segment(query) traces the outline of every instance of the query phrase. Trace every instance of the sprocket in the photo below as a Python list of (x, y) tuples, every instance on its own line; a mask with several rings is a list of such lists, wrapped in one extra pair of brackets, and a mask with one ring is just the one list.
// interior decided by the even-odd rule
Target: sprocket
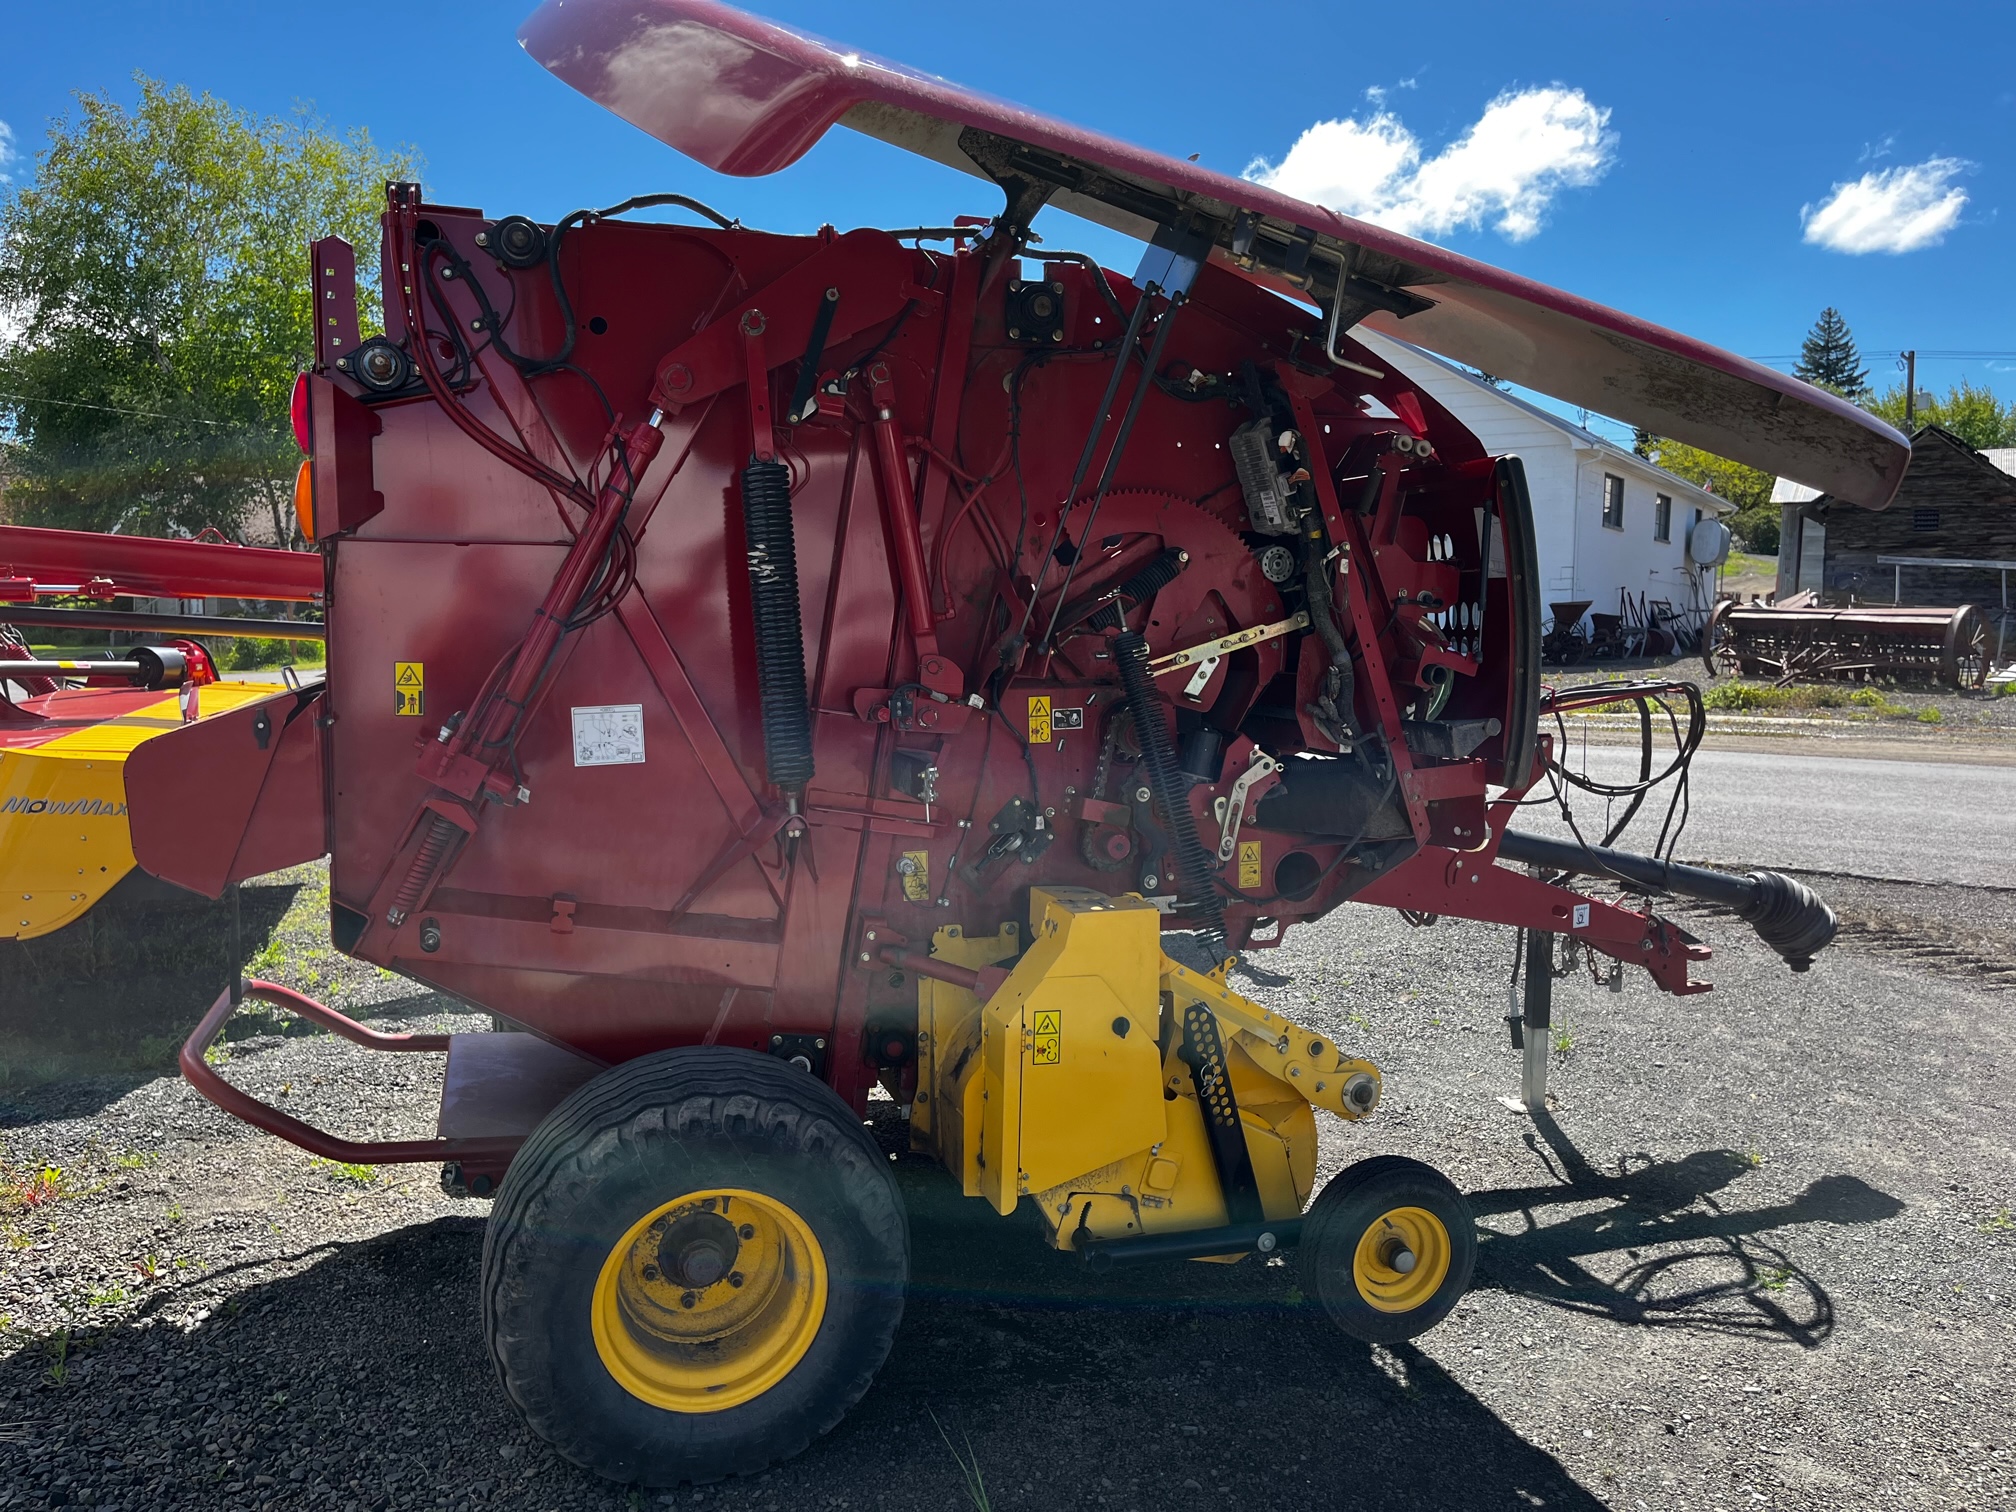
[[(1254, 550), (1236, 529), (1200, 504), (1171, 492), (1144, 489), (1110, 492), (1100, 506), (1091, 540), (1078, 539), (1091, 507), (1088, 499), (1073, 505), (1067, 532), (1084, 554), (1069, 590), (1072, 607), (1096, 601), (1100, 590), (1116, 588), (1161, 550), (1172, 546), (1188, 554), (1184, 570), (1156, 594), (1147, 616), (1133, 616), (1155, 657), (1238, 630), (1279, 621), (1288, 613), (1278, 588), (1266, 579)], [(1283, 667), (1288, 637), (1263, 642), (1253, 649), (1259, 658), (1259, 686), (1263, 686)], [(1220, 664), (1184, 705), (1207, 706), (1224, 680), (1226, 668)], [(1041, 620), (1056, 597), (1053, 586), (1038, 614)], [(1060, 643), (1068, 631), (1060, 625)]]

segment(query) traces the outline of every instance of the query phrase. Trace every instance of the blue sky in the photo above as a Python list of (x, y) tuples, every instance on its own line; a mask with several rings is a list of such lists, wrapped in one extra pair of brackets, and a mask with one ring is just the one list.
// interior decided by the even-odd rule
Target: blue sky
[[(1990, 354), (1921, 360), (1921, 387), (1972, 379), (2016, 399), (2016, 4), (1451, 4), (1408, 12), (1310, 0), (1286, 12), (1195, 0), (1006, 9), (897, 0), (852, 5), (766, 0), (761, 12), (972, 86), (1228, 172), (1274, 172), (1284, 186), (1759, 358), (1788, 358), (1823, 305), (1844, 311), (1879, 386), (1893, 381), (1896, 350)], [(419, 149), (434, 198), (542, 218), (649, 190), (680, 190), (766, 228), (925, 223), (996, 209), (988, 186), (838, 130), (793, 170), (767, 180), (727, 180), (699, 168), (560, 85), (519, 52), (514, 33), (531, 0), (508, 3), (86, 3), (52, 5), (10, 0), (0, 11), (0, 119), (12, 132), (0, 173), (27, 182), (47, 126), (81, 89), (131, 98), (136, 69), (266, 115), (309, 103), (328, 123)], [(1134, 252), (1119, 239), (1067, 220), (1044, 231), (1131, 269)]]

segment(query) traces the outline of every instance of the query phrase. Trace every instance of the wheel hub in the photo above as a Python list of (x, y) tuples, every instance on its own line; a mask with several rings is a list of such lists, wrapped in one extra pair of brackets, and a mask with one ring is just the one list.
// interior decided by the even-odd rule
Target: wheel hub
[(713, 1412), (750, 1400), (786, 1377), (808, 1350), (825, 1314), (828, 1280), (824, 1253), (805, 1217), (777, 1198), (739, 1188), (686, 1194), (639, 1218), (611, 1247), (596, 1286), (590, 1318), (597, 1350), (608, 1372), (632, 1395), (656, 1407), (678, 1412)]
[(1380, 1214), (1362, 1234), (1353, 1257), (1353, 1279), (1360, 1298), (1376, 1311), (1396, 1314), (1409, 1312), (1430, 1302), (1448, 1272), (1453, 1252), (1448, 1229), (1436, 1215), (1421, 1207), (1407, 1205), (1390, 1208)]
[(731, 1274), (741, 1244), (736, 1225), (716, 1212), (689, 1212), (669, 1223), (658, 1248), (658, 1265), (662, 1273), (688, 1288), (705, 1289)]

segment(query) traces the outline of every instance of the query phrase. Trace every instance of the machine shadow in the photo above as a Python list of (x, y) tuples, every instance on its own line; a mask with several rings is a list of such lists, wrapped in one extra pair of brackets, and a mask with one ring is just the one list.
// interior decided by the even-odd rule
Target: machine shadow
[[(760, 1480), (677, 1492), (680, 1507), (818, 1506), (837, 1494), (856, 1507), (948, 1508), (966, 1505), (952, 1445), (978, 1462), (998, 1506), (1047, 1505), (1200, 1510), (1234, 1505), (1260, 1477), (1301, 1506), (1447, 1509), (1537, 1505), (1594, 1512), (1601, 1504), (1418, 1350), (1373, 1351), (1342, 1338), (1298, 1296), (1291, 1268), (1167, 1266), (1096, 1278), (1013, 1219), (1001, 1220), (919, 1160), (901, 1172), (912, 1215), (914, 1285), (891, 1357), (861, 1403), (828, 1435)], [(476, 1217), (439, 1219), (358, 1242), (320, 1244), (291, 1257), (298, 1270), (215, 1294), (227, 1270), (161, 1289), (120, 1325), (25, 1344), (0, 1361), (0, 1396), (13, 1431), (0, 1446), (0, 1482), (25, 1488), (28, 1506), (95, 1505), (113, 1492), (92, 1475), (112, 1447), (85, 1443), (65, 1414), (73, 1393), (92, 1394), (92, 1423), (125, 1423), (116, 1452), (166, 1464), (149, 1506), (389, 1507), (402, 1498), (480, 1495), (490, 1508), (635, 1507), (628, 1492), (594, 1479), (530, 1440), (500, 1391), (481, 1342), (475, 1307), (484, 1224)], [(1338, 1443), (1352, 1445), (1349, 1484), (1336, 1480)]]
[[(1540, 1505), (1591, 1512), (1604, 1504), (1420, 1348), (1373, 1349), (1342, 1337), (1303, 1295), (1293, 1263), (1172, 1264), (1098, 1274), (1042, 1244), (1033, 1214), (999, 1218), (926, 1159), (902, 1155), (894, 1165), (911, 1217), (912, 1290), (891, 1357), (865, 1398), (826, 1438), (761, 1480), (678, 1493), (679, 1506), (817, 1505), (836, 1494), (857, 1505), (929, 1508), (964, 1505), (956, 1453), (977, 1461), (998, 1505), (1204, 1510), (1238, 1504), (1256, 1483), (1274, 1487), (1269, 1499), (1322, 1508), (1458, 1509)], [(86, 1390), (97, 1405), (90, 1421), (127, 1423), (119, 1451), (166, 1465), (150, 1506), (381, 1506), (482, 1488), (486, 1506), (630, 1508), (630, 1499), (529, 1441), (497, 1386), (481, 1341), (475, 1307), (484, 1222), (475, 1214), (426, 1222), (358, 1242), (319, 1244), (291, 1257), (292, 1274), (248, 1283), (224, 1269), (161, 1287), (120, 1324), (22, 1345), (0, 1360), (0, 1397), (13, 1430), (0, 1445), (0, 1481), (29, 1488), (28, 1506), (49, 1505), (57, 1477), (71, 1476), (63, 1504), (95, 1504), (107, 1490), (90, 1482), (104, 1448), (74, 1438), (65, 1403)], [(1543, 1124), (1540, 1134), (1571, 1176), (1562, 1184), (1476, 1194), (1486, 1221), (1522, 1213), (1527, 1229), (1487, 1238), (1478, 1283), (1627, 1324), (1731, 1328), (1740, 1287), (1692, 1284), (1652, 1298), (1638, 1268), (1611, 1282), (1595, 1276), (1601, 1256), (1655, 1244), (1663, 1254), (1746, 1244), (1756, 1232), (1794, 1222), (1878, 1222), (1900, 1204), (1847, 1177), (1820, 1182), (1790, 1203), (1742, 1213), (1712, 1203), (1742, 1162), (1722, 1151), (1600, 1175)], [(1743, 1333), (1814, 1344), (1821, 1324), (1790, 1306), (1763, 1270), (1750, 1311)], [(1545, 1224), (1537, 1216), (1566, 1203), (1601, 1207)], [(1350, 1474), (1338, 1479), (1337, 1445), (1350, 1445)]]
[[(1623, 1324), (1728, 1334), (1816, 1348), (1833, 1333), (1834, 1302), (1820, 1281), (1761, 1234), (1803, 1223), (1864, 1224), (1883, 1221), (1904, 1211), (1904, 1203), (1850, 1175), (1821, 1177), (1789, 1202), (1741, 1211), (1718, 1201), (1718, 1195), (1754, 1164), (1735, 1150), (1706, 1150), (1665, 1162), (1643, 1154), (1622, 1159), (1614, 1173), (1602, 1173), (1585, 1158), (1549, 1113), (1535, 1114), (1526, 1142), (1557, 1176), (1556, 1183), (1470, 1194), (1471, 1205), (1480, 1220), (1480, 1255), (1473, 1287), (1502, 1290)], [(1549, 1222), (1541, 1217), (1549, 1208), (1598, 1203), (1606, 1205)], [(1621, 1256), (1627, 1263), (1606, 1278), (1597, 1265), (1603, 1256)], [(1514, 1214), (1524, 1227), (1508, 1230), (1489, 1221)]]
[[(975, 1458), (1002, 1502), (1124, 1508), (1220, 1508), (1242, 1504), (1256, 1483), (1274, 1487), (1269, 1499), (1305, 1506), (1452, 1509), (1516, 1506), (1601, 1507), (1550, 1454), (1529, 1443), (1426, 1354), (1411, 1345), (1375, 1349), (1341, 1335), (1302, 1292), (1292, 1262), (1228, 1266), (1173, 1262), (1096, 1273), (1044, 1244), (1036, 1218), (1025, 1210), (1005, 1219), (960, 1191), (935, 1163), (906, 1157), (897, 1166), (910, 1216), (912, 1285), (895, 1352), (871, 1393), (833, 1438), (835, 1454), (856, 1437), (903, 1444), (951, 1472), (954, 1446)], [(1349, 1484), (1336, 1480), (1336, 1445), (1350, 1445)], [(1071, 1467), (1061, 1485), (1053, 1467)]]
[[(234, 969), (230, 904), (174, 889), (135, 872), (78, 922), (39, 940), (0, 942), (0, 1127), (90, 1114), (174, 1067), (175, 1054)], [(292, 904), (300, 883), (249, 884), (241, 889), (240, 941), (248, 959), (266, 944)]]

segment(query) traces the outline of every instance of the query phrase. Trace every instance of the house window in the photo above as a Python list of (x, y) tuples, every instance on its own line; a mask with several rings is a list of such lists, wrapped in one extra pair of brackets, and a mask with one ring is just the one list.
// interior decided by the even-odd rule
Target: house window
[(1912, 529), (1917, 532), (1929, 532), (1938, 530), (1940, 526), (1940, 510), (1920, 508), (1912, 511)]
[(1661, 494), (1655, 496), (1654, 538), (1660, 542), (1670, 542), (1672, 504), (1671, 497)]
[(1624, 509), (1623, 505), (1624, 481), (1620, 476), (1604, 474), (1603, 481), (1602, 525), (1607, 528), (1621, 530), (1623, 526)]

